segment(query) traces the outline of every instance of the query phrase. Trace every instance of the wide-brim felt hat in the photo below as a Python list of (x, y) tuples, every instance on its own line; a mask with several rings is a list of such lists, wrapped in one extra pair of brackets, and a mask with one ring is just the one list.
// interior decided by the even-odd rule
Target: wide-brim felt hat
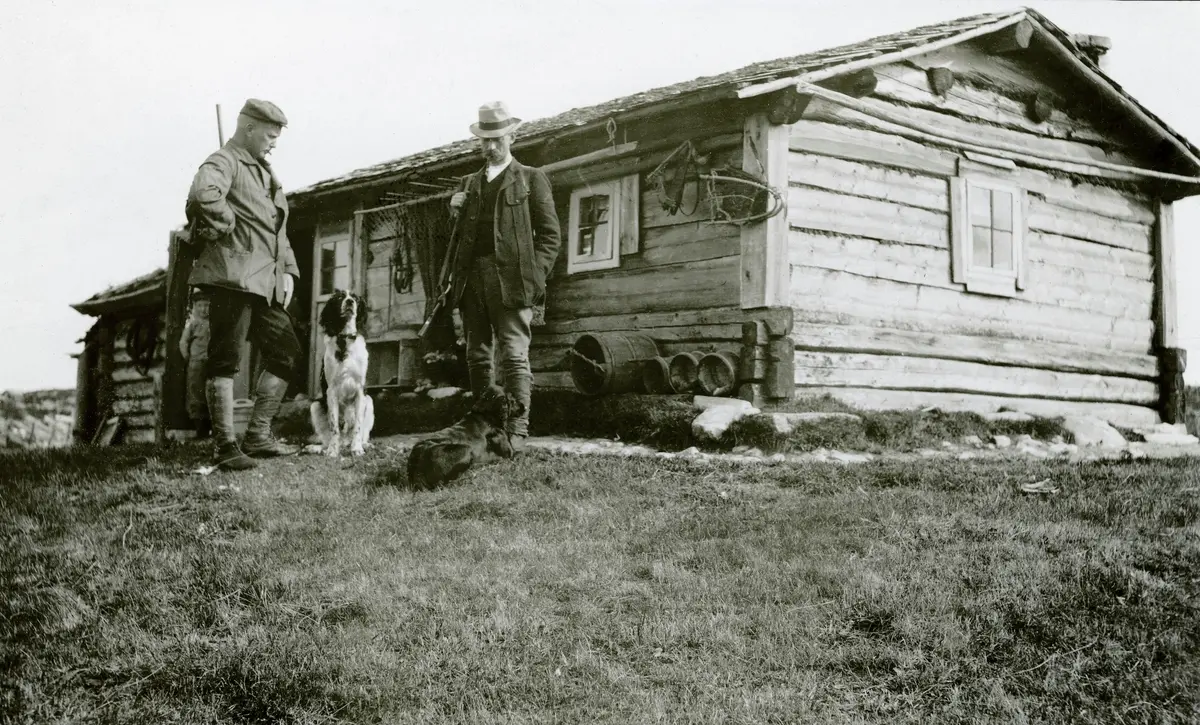
[(483, 104), (479, 109), (479, 122), (470, 125), (471, 134), (481, 138), (493, 138), (502, 136), (512, 132), (521, 125), (522, 120), (510, 114), (505, 104), (501, 101), (497, 101)]

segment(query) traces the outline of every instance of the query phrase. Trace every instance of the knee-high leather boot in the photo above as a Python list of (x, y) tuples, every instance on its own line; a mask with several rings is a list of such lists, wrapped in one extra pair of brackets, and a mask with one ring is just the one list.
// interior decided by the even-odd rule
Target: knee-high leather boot
[(276, 439), (272, 432), (271, 424), (279, 410), (288, 385), (286, 381), (264, 370), (258, 378), (254, 406), (246, 434), (243, 440), (242, 449), (247, 455), (254, 457), (272, 457), (294, 455), (300, 451), (299, 447), (286, 444)]
[(228, 377), (213, 377), (206, 382), (205, 391), (211, 420), (215, 449), (215, 460), (218, 467), (224, 470), (243, 470), (254, 468), (257, 464), (243, 453), (236, 442), (236, 433), (234, 425), (234, 410), (233, 379)]

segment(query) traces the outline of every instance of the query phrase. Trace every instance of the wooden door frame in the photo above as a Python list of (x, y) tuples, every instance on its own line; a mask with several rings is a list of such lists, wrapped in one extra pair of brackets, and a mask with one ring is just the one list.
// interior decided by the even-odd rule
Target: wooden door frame
[[(310, 322), (309, 343), (309, 368), (308, 393), (311, 400), (320, 395), (320, 377), (322, 370), (322, 334), (319, 324), (319, 314), (321, 307), (330, 295), (321, 295), (321, 251), (323, 247), (322, 228), (330, 223), (330, 219), (326, 217), (317, 219), (313, 230), (311, 288), (309, 318)], [(363, 278), (361, 267), (364, 256), (359, 248), (358, 239), (360, 216), (355, 211), (351, 216), (349, 230), (349, 253), (348, 264), (350, 289), (357, 294), (362, 294)]]

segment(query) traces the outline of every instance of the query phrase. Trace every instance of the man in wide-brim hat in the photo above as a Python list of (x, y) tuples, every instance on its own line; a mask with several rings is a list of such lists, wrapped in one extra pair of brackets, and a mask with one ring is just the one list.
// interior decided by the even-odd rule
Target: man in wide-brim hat
[(470, 132), (478, 138), (485, 164), (478, 171), (463, 178), (450, 203), (456, 218), (457, 254), (452, 263), (454, 283), (447, 304), (459, 306), (466, 339), (466, 354), (472, 391), (479, 396), (495, 379), (493, 364), (497, 344), (499, 348), (498, 362), (504, 389), (523, 405), (523, 412), (509, 421), (507, 433), (515, 451), (523, 450), (527, 431), (533, 377), (528, 359), (534, 306), (544, 304), (547, 279), (560, 249), (560, 229), (548, 176), (543, 171), (524, 165), (511, 156), (511, 145), (522, 120), (511, 115), (504, 103), (497, 101), (479, 107), (477, 122), (470, 125)]

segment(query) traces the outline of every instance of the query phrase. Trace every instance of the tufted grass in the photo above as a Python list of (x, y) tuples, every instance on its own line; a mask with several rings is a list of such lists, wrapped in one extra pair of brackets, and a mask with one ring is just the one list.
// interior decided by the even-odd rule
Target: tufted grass
[[(306, 456), (271, 462), (244, 474), (191, 475), (207, 449), (132, 447), (26, 453), (0, 458), (0, 720), (6, 723), (660, 723), (927, 722), (1185, 723), (1200, 717), (1200, 480), (1189, 460), (1090, 463), (938, 461), (748, 468), (674, 460), (571, 457), (540, 453), (478, 469), (457, 485), (426, 494), (382, 484), (404, 457), (381, 446), (357, 462)], [(1061, 488), (1052, 497), (1021, 494), (1019, 484), (1049, 478)]]

